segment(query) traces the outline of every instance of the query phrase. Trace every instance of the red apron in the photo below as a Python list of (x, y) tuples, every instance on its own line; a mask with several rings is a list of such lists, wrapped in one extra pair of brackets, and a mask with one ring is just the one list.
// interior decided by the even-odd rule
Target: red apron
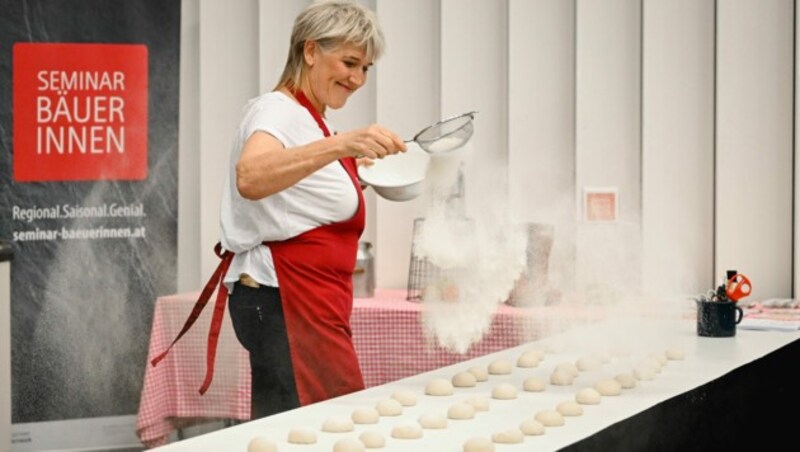
[[(358, 241), (365, 225), (365, 214), (363, 193), (357, 178), (357, 166), (354, 158), (343, 158), (340, 162), (348, 174), (358, 194), (358, 208), (354, 216), (345, 221), (321, 226), (288, 240), (276, 242), (264, 242), (270, 249), (275, 265), (286, 325), (292, 363), (300, 404), (305, 405), (363, 389), (364, 385), (353, 343), (349, 319), (352, 311), (352, 273), (355, 267)], [(216, 303), (208, 338), (206, 377), (200, 389), (201, 394), (205, 393), (212, 381), (216, 347), (228, 292), (222, 281), (234, 254), (228, 251), (222, 252), (218, 243), (215, 250), (221, 261), (213, 276), (208, 282), (183, 328), (171, 345), (150, 363), (155, 366), (192, 325), (208, 301), (214, 289), (218, 285)], [(322, 119), (300, 91), (294, 93), (299, 102), (310, 112), (326, 136), (330, 134)]]
[[(352, 273), (355, 267), (358, 241), (364, 226), (364, 209), (360, 186), (354, 179), (359, 195), (358, 212), (349, 220), (319, 227), (286, 241), (265, 243), (270, 247), (276, 269), (299, 400), (304, 405), (363, 389), (364, 385), (352, 340), (352, 334), (349, 321), (352, 309)], [(341, 161), (352, 177), (355, 172), (355, 159)]]

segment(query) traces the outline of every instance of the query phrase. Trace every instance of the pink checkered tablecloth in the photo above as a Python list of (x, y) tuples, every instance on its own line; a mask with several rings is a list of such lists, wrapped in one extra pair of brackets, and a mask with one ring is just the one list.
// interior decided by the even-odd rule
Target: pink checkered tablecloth
[[(250, 415), (250, 375), (247, 353), (237, 341), (229, 317), (226, 312), (219, 341), (213, 382), (204, 396), (198, 392), (205, 374), (205, 357), (207, 337), (214, 297), (190, 331), (175, 345), (169, 355), (154, 368), (148, 362), (165, 349), (178, 334), (200, 293), (192, 292), (157, 298), (149, 347), (149, 356), (143, 384), (137, 421), (137, 434), (144, 445), (150, 448), (165, 444), (174, 430), (204, 419), (248, 420)], [(379, 290), (373, 299), (354, 299), (354, 308), (351, 318), (354, 342), (366, 386), (372, 387), (536, 340), (574, 325), (576, 311), (559, 307), (531, 308), (499, 307), (487, 335), (464, 354), (451, 352), (427, 341), (423, 332), (420, 319), (422, 306), (418, 303), (405, 301), (405, 290)]]

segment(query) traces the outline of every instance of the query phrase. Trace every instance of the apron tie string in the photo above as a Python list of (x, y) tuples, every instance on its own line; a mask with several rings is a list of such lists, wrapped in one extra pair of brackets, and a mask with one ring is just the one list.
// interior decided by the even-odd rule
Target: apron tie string
[(208, 337), (206, 363), (206, 375), (203, 383), (199, 390), (200, 395), (205, 393), (209, 387), (213, 377), (216, 351), (228, 294), (227, 287), (222, 283), (235, 253), (226, 250), (222, 251), (221, 243), (217, 243), (214, 249), (215, 253), (221, 260), (217, 268), (205, 286), (180, 332), (166, 350), (151, 360), (152, 366), (156, 366), (167, 354), (173, 346), (193, 325), (205, 307), (217, 285), (218, 287), (217, 296)]

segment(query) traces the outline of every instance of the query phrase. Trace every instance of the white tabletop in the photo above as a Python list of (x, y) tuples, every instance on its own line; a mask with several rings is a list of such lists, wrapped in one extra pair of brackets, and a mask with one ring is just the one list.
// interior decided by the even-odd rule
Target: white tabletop
[[(494, 433), (517, 427), (540, 410), (553, 409), (563, 400), (573, 400), (579, 390), (623, 372), (631, 372), (635, 366), (654, 353), (663, 353), (670, 347), (685, 353), (684, 360), (669, 360), (653, 380), (638, 381), (635, 388), (623, 390), (620, 396), (604, 396), (599, 405), (583, 405), (584, 414), (566, 418), (565, 426), (547, 427), (544, 436), (526, 436), (522, 444), (497, 444), (498, 451), (555, 450), (563, 448), (664, 401), (702, 385), (800, 338), (800, 332), (738, 330), (736, 337), (722, 338), (697, 337), (694, 320), (630, 319), (574, 328), (562, 334), (323, 402), (196, 437), (155, 449), (161, 452), (247, 451), (248, 443), (257, 436), (265, 437), (277, 444), (279, 451), (332, 451), (335, 442), (344, 437), (358, 437), (363, 431), (372, 430), (382, 433), (387, 445), (380, 451), (462, 451), (464, 441), (476, 436), (491, 438)], [(425, 385), (435, 378), (451, 379), (453, 375), (476, 365), (487, 366), (495, 360), (504, 359), (514, 363), (523, 352), (535, 348), (545, 348), (546, 358), (535, 368), (514, 368), (509, 375), (490, 375), (488, 380), (472, 388), (456, 388), (453, 396), (429, 396), (424, 394)], [(417, 405), (405, 407), (401, 416), (380, 418), (377, 424), (355, 426), (353, 431), (346, 433), (321, 432), (323, 422), (332, 418), (349, 418), (355, 408), (374, 406), (398, 389), (413, 390), (417, 395)], [(472, 420), (448, 420), (448, 428), (439, 430), (426, 429), (421, 439), (412, 440), (391, 438), (391, 431), (395, 425), (415, 423), (422, 413), (446, 414), (450, 406), (477, 394), (489, 397), (490, 409), (486, 412), (478, 412)], [(581, 356), (604, 356), (608, 361), (598, 370), (581, 372), (571, 386), (548, 385), (544, 392), (524, 392), (521, 385), (525, 378), (536, 375), (548, 379), (556, 365), (565, 362), (575, 363)], [(288, 432), (295, 427), (305, 427), (316, 431), (317, 443), (309, 446), (287, 443)], [(500, 383), (512, 383), (519, 389), (518, 398), (511, 400), (491, 399), (492, 389)]]

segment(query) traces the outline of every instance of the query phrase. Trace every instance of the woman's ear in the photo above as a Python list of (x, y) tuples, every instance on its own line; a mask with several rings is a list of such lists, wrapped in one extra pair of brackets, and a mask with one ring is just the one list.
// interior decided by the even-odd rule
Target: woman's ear
[(309, 66), (313, 66), (315, 59), (317, 47), (316, 41), (308, 40), (304, 42), (304, 57), (305, 63)]

